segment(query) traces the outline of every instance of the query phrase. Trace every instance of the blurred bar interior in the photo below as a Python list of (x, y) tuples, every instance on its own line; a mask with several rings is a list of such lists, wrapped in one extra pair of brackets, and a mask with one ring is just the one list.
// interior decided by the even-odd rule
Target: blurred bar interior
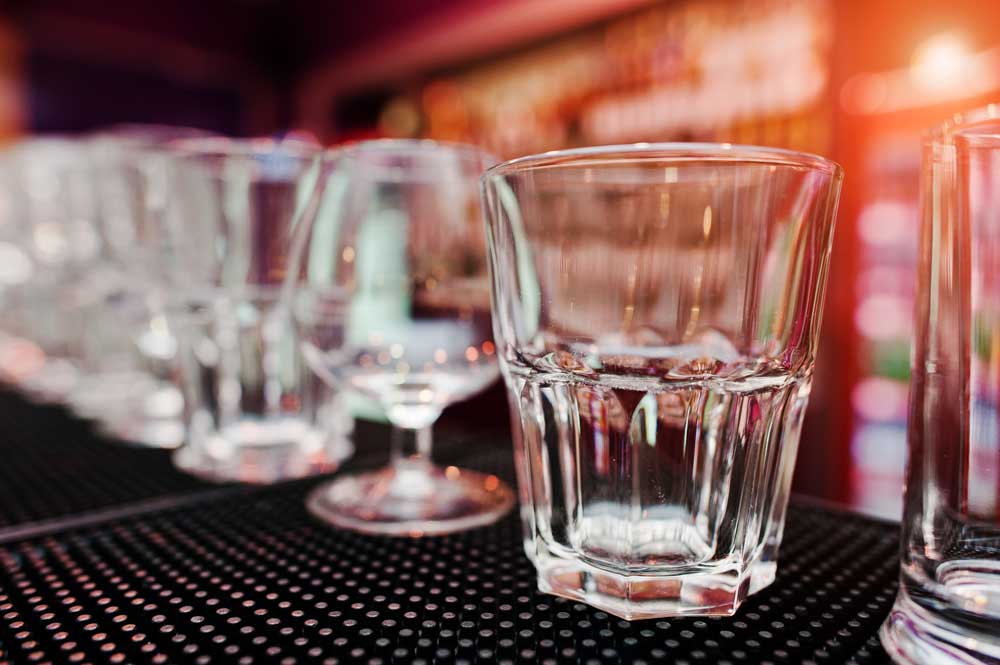
[[(123, 122), (170, 123), (237, 135), (270, 134), (294, 129), (310, 132), (328, 145), (388, 135), (476, 142), (505, 157), (579, 145), (653, 141), (719, 141), (784, 147), (824, 154), (843, 164), (848, 175), (841, 207), (819, 365), (795, 481), (797, 491), (892, 517), (900, 511), (916, 239), (920, 132), (959, 110), (995, 100), (1000, 89), (1000, 2), (922, 0), (657, 0), (378, 0), (373, 3), (261, 0), (153, 3), (16, 0), (0, 8), (0, 137), (9, 140), (28, 133), (75, 133)], [(481, 424), (502, 424), (507, 416), (500, 386), (459, 408), (451, 417)]]

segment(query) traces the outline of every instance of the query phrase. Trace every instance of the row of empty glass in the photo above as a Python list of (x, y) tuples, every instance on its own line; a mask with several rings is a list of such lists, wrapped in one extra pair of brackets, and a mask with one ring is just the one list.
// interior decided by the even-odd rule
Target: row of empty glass
[[(391, 461), (385, 468), (338, 474), (309, 493), (308, 508), (333, 525), (372, 534), (424, 536), (491, 524), (514, 505), (513, 490), (496, 476), (431, 462), (431, 428), (446, 407), (480, 392), (503, 374), (508, 394), (527, 556), (536, 567), (541, 590), (588, 603), (627, 619), (735, 613), (745, 598), (774, 582), (799, 436), (812, 382), (842, 170), (822, 157), (775, 149), (723, 144), (640, 144), (552, 152), (499, 163), (477, 147), (421, 141), (370, 141), (330, 151), (300, 138), (235, 140), (177, 128), (129, 126), (78, 139), (29, 139), (0, 151), (0, 332), (0, 373), (36, 399), (61, 401), (120, 439), (139, 445), (174, 447), (178, 467), (209, 479), (267, 482), (335, 469), (352, 453), (352, 415), (374, 413), (393, 424)], [(882, 638), (901, 662), (994, 662), (996, 658), (996, 428), (989, 425), (996, 393), (994, 302), (998, 133), (995, 106), (939, 129), (925, 144), (924, 216), (910, 474), (904, 532), (903, 591)]]
[[(33, 138), (8, 147), (0, 156), (5, 173), (0, 217), (0, 294), (4, 306), (0, 368), (4, 379), (41, 400), (61, 402), (117, 438), (133, 444), (176, 448), (173, 461), (182, 469), (212, 480), (268, 482), (333, 470), (354, 451), (350, 435), (354, 413), (384, 415), (395, 427), (392, 465), (380, 472), (346, 476), (313, 496), (311, 507), (330, 521), (359, 530), (393, 533), (448, 531), (490, 522), (512, 506), (512, 493), (498, 478), (430, 464), (430, 427), (447, 405), (477, 393), (499, 377), (491, 335), (485, 247), (478, 195), (478, 177), (493, 160), (475, 148), (416, 142), (371, 142), (347, 151), (327, 152), (304, 138), (235, 140), (181, 127), (119, 127), (82, 138)], [(333, 386), (351, 389), (346, 403)]]

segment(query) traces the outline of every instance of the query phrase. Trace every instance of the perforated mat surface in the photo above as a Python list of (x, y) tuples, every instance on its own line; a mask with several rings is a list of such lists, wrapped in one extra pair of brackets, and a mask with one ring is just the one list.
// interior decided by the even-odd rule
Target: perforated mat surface
[[(749, 599), (735, 617), (626, 622), (583, 605), (536, 592), (533, 568), (522, 552), (518, 520), (513, 514), (494, 527), (439, 538), (389, 539), (338, 531), (312, 518), (303, 507), (304, 496), (315, 480), (257, 489), (230, 487), (205, 495), (194, 492), (184, 504), (0, 544), (0, 665), (19, 663), (281, 663), (541, 662), (564, 663), (888, 663), (875, 634), (890, 608), (895, 591), (897, 542), (896, 527), (848, 514), (795, 504), (791, 511), (776, 583)], [(510, 478), (509, 449), (490, 444), (466, 453), (465, 464)]]
[(150, 499), (208, 489), (214, 486), (175, 470), (170, 461), (171, 451), (146, 448), (109, 440), (100, 436), (89, 422), (74, 417), (60, 407), (36, 405), (13, 392), (0, 389), (0, 529), (23, 523), (51, 520)]

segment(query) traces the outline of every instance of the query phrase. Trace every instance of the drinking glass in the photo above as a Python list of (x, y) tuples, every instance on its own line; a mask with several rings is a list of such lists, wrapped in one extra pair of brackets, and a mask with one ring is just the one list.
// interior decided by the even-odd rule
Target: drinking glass
[(3, 351), (5, 377), (43, 400), (63, 400), (79, 382), (85, 354), (79, 332), (85, 328), (81, 310), (98, 297), (105, 285), (95, 269), (100, 263), (102, 246), (97, 227), (98, 208), (90, 159), (84, 142), (56, 136), (25, 139), (4, 150), (1, 160), (4, 171), (2, 217), (0, 224), (0, 297), (3, 303), (3, 330), (8, 336)]
[(378, 141), (362, 143), (334, 154), (322, 201), (297, 243), (293, 308), (310, 366), (329, 383), (378, 401), (395, 429), (390, 465), (375, 471), (340, 476), (315, 490), (307, 500), (310, 511), (335, 525), (364, 532), (396, 535), (446, 533), (491, 523), (513, 506), (513, 492), (496, 477), (451, 466), (443, 469), (431, 463), (431, 427), (446, 406), (476, 394), (497, 379), (498, 369), (490, 329), (489, 300), (482, 222), (477, 190), (479, 175), (493, 160), (473, 147), (421, 141)]
[(29, 307), (31, 299), (26, 297), (33, 279), (38, 271), (31, 247), (32, 233), (23, 199), (23, 192), (19, 176), (20, 168), (19, 151), (9, 146), (0, 151), (0, 307), (4, 313), (0, 320), (0, 379), (11, 385), (23, 386), (41, 371), (46, 361), (45, 351), (31, 339)]
[(687, 615), (732, 614), (746, 597), (773, 582), (801, 424), (813, 370), (842, 169), (817, 156), (763, 148), (705, 144), (641, 144), (561, 151), (514, 160), (488, 170), (483, 179), (497, 355), (516, 410), (530, 509), (528, 524), (540, 590), (587, 603), (626, 619)]
[(89, 152), (98, 207), (98, 228), (102, 241), (102, 260), (98, 271), (105, 286), (81, 312), (87, 322), (81, 336), (88, 371), (66, 399), (77, 413), (93, 418), (101, 429), (121, 440), (144, 446), (175, 448), (184, 441), (183, 397), (172, 381), (177, 344), (165, 323), (155, 247), (144, 241), (157, 229), (163, 206), (162, 148), (173, 141), (212, 136), (203, 130), (163, 125), (122, 125), (106, 129), (86, 138), (85, 144)]
[(312, 147), (269, 140), (204, 139), (174, 142), (168, 153), (165, 208), (162, 223), (153, 240), (163, 266), (166, 321), (178, 343), (179, 380), (185, 403), (187, 442), (175, 453), (175, 464), (188, 472), (211, 479), (268, 482), (330, 470), (353, 451), (345, 435), (348, 425), (335, 397), (304, 366), (292, 321), (281, 298), (293, 229), (316, 196), (321, 166), (320, 152)]
[(1000, 390), (1000, 107), (992, 106), (954, 119), (928, 135), (923, 145), (922, 211), (909, 424), (909, 450), (902, 529), (901, 589), (880, 637), (893, 658), (903, 663), (1000, 663)]
[(165, 206), (165, 148), (177, 141), (218, 138), (206, 131), (187, 127), (152, 124), (126, 124), (105, 128), (88, 139), (96, 176), (95, 183), (100, 206), (100, 226), (110, 262), (129, 275), (129, 281), (139, 280), (143, 285), (156, 279), (150, 268), (155, 257), (148, 254), (154, 247), (145, 242), (148, 235), (156, 232)]

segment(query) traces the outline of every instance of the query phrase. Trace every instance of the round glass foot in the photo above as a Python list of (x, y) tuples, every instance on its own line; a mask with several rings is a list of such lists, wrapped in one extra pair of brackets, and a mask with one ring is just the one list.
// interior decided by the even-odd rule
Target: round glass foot
[(342, 476), (320, 486), (307, 497), (307, 507), (316, 516), (335, 526), (364, 533), (399, 536), (415, 536), (445, 534), (491, 524), (508, 512), (514, 504), (514, 493), (508, 485), (495, 476), (453, 467), (440, 468), (426, 463), (403, 461), (391, 467), (370, 472)]

